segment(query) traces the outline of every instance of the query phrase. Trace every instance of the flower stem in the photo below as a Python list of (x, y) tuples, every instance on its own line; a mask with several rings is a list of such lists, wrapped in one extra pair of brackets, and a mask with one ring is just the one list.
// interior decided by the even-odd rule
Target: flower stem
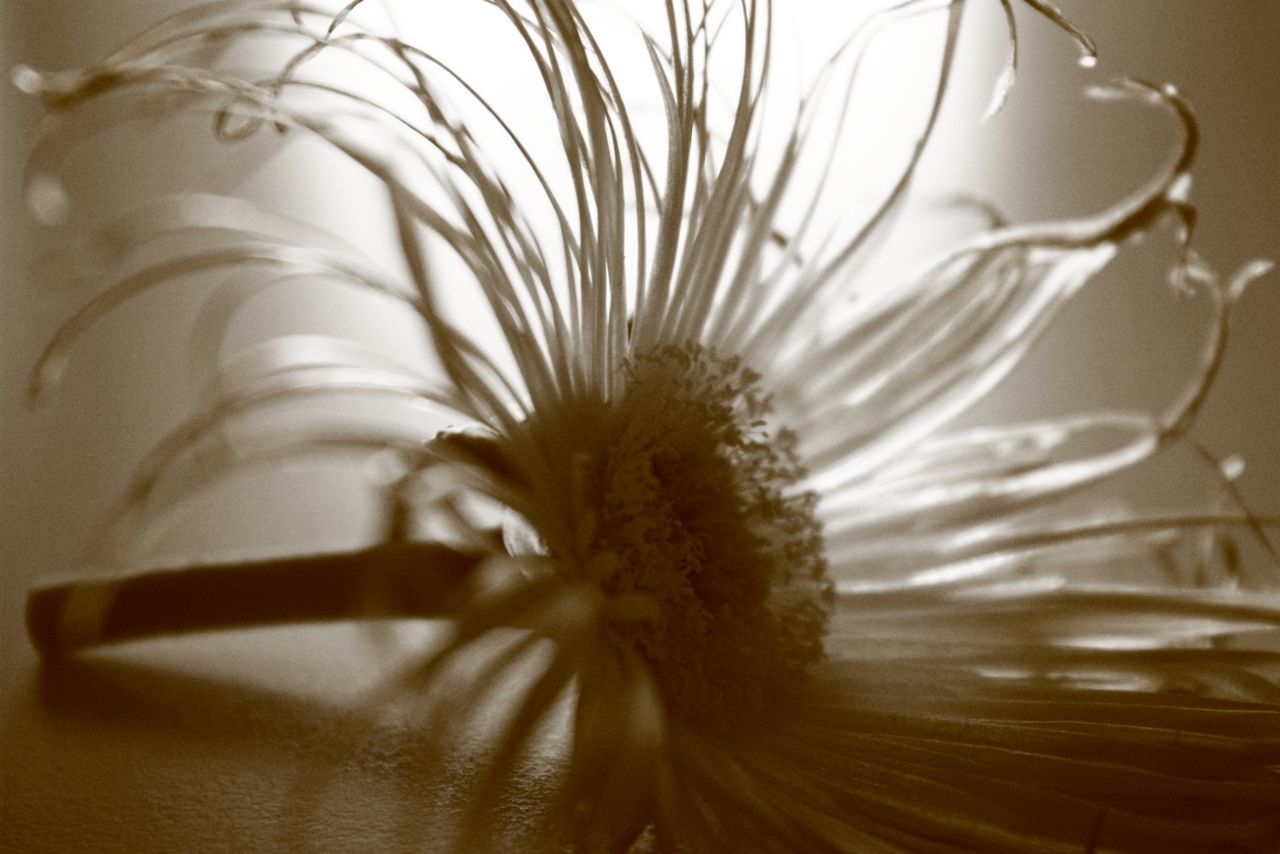
[(26, 610), (27, 632), (34, 646), (45, 657), (57, 657), (99, 645), (156, 636), (276, 624), (378, 618), (444, 616), (456, 609), (479, 558), (436, 543), (390, 543), (359, 551), (157, 569), (111, 578), (74, 580), (38, 586), (29, 591)]

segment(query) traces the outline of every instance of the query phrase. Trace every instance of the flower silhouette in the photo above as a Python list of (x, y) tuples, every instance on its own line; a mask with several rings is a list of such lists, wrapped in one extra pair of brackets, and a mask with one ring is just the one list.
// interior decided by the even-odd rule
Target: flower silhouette
[[(559, 776), (548, 785), (553, 841), (584, 851), (1070, 851), (1271, 850), (1280, 843), (1280, 722), (1275, 653), (1249, 639), (1280, 624), (1275, 592), (1243, 590), (1230, 562), (1206, 557), (1199, 580), (1177, 576), (1146, 584), (1106, 582), (1114, 567), (1146, 561), (1162, 542), (1212, 543), (1238, 529), (1270, 548), (1264, 519), (1244, 507), (1160, 518), (1099, 509), (1081, 496), (1179, 442), (1223, 468), (1190, 434), (1221, 359), (1232, 305), (1263, 264), (1224, 279), (1190, 249), (1189, 176), (1197, 134), (1190, 108), (1174, 89), (1125, 80), (1095, 93), (1167, 111), (1182, 140), (1146, 189), (1091, 218), (1012, 226), (998, 218), (893, 287), (865, 287), (860, 272), (902, 218), (913, 176), (948, 91), (964, 3), (912, 0), (884, 9), (836, 49), (783, 135), (766, 109), (775, 11), (765, 3), (657, 4), (662, 26), (633, 29), (663, 115), (661, 138), (650, 139), (585, 10), (563, 0), (487, 4), (494, 25), (519, 38), (562, 146), (555, 164), (537, 159), (497, 108), (441, 57), (356, 23), (358, 0), (333, 17), (302, 3), (214, 4), (169, 20), (96, 67), (60, 74), (19, 71), (18, 85), (44, 97), (50, 115), (29, 176), (35, 210), (51, 217), (67, 202), (53, 174), (63, 143), (107, 123), (158, 110), (208, 110), (219, 135), (233, 141), (273, 129), (314, 133), (371, 173), (386, 191), (410, 288), (355, 252), (245, 201), (191, 193), (131, 212), (119, 227), (163, 256), (115, 281), (57, 333), (34, 376), (33, 397), (49, 393), (77, 336), (118, 304), (152, 287), (204, 269), (334, 279), (396, 299), (420, 316), (442, 365), (438, 383), (394, 367), (324, 357), (229, 388), (144, 463), (98, 548), (118, 552), (167, 484), (191, 490), (217, 470), (316, 446), (394, 448), (404, 467), (390, 490), (389, 539), (411, 539), (418, 521), (445, 528), (450, 549), (475, 557), (473, 571), (434, 574), (429, 561), (395, 568), (458, 590), (446, 643), (389, 680), (385, 699), (422, 695), (442, 754), (465, 737), (478, 706), (504, 706), (456, 844), (463, 851), (496, 847), (488, 820), (525, 756), (558, 720), (567, 734)], [(1127, 244), (1164, 227), (1179, 235), (1174, 283), (1209, 295), (1215, 311), (1198, 370), (1166, 412), (1080, 412), (1054, 419), (949, 431), (946, 425), (1002, 381), (1078, 291)], [(833, 228), (800, 166), (817, 161), (821, 191), (840, 146), (819, 147), (821, 119), (847, 109), (864, 50), (880, 30), (925, 13), (946, 19), (937, 83), (918, 143), (868, 215), (849, 229)], [(223, 424), (283, 401), (328, 395), (432, 403), (471, 425), (424, 442), (389, 429), (287, 431), (214, 460), (197, 450)], [(256, 78), (203, 59), (264, 35), (289, 40), (295, 49), (274, 72)], [(435, 250), (454, 254), (499, 336), (483, 339), (449, 302), (464, 285), (435, 277), (427, 263)], [(330, 53), (358, 59), (396, 82), (403, 105), (307, 70)], [(1093, 46), (1048, 3), (1026, 0), (1026, 8), (1062, 28), (1090, 58)], [(357, 560), (354, 570), (375, 600), (389, 571)], [(997, 110), (1012, 81), (1012, 59), (992, 105)]]

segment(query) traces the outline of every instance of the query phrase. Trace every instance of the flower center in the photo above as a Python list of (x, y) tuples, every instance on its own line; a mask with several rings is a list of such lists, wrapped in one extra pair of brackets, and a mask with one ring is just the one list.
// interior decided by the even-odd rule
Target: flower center
[(673, 715), (705, 720), (722, 711), (757, 708), (820, 657), (831, 596), (814, 496), (796, 488), (804, 473), (796, 458), (794, 433), (769, 428), (770, 403), (753, 372), (696, 346), (670, 347), (632, 361), (624, 393), (607, 408), (599, 441), (584, 457), (583, 497), (593, 512), (583, 570), (613, 602), (634, 604), (609, 623), (613, 639), (634, 649), (648, 664)]

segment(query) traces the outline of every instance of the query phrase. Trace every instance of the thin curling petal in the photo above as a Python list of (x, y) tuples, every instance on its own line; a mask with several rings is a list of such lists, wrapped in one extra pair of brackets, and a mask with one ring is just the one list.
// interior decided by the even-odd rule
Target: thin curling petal
[[(1279, 520), (1244, 503), (1224, 462), (1193, 435), (1227, 350), (1233, 307), (1263, 263), (1224, 278), (1195, 253), (1189, 188), (1199, 126), (1177, 90), (1128, 79), (1094, 91), (1094, 98), (1166, 111), (1178, 135), (1139, 191), (1085, 218), (1013, 224), (981, 204), (989, 225), (891, 287), (862, 288), (863, 266), (893, 229), (912, 227), (907, 201), (952, 89), (965, 2), (947, 0), (888, 2), (817, 63), (818, 75), (775, 135), (776, 9), (766, 0), (655, 3), (656, 25), (625, 24), (643, 68), (635, 85), (591, 5), (561, 0), (486, 0), (490, 26), (519, 60), (552, 145), (539, 152), (461, 65), (365, 25), (361, 0), (333, 12), (277, 0), (206, 5), (172, 19), (89, 70), (16, 76), (49, 109), (28, 174), (28, 194), (39, 216), (52, 219), (74, 203), (56, 177), (58, 165), (83, 136), (155, 110), (194, 109), (229, 143), (272, 131), (313, 135), (384, 188), (403, 280), (293, 221), (228, 200), (194, 194), (132, 211), (81, 249), (116, 266), (144, 248), (146, 264), (115, 275), (56, 335), (34, 375), (37, 398), (53, 387), (76, 341), (120, 304), (200, 270), (245, 269), (272, 281), (325, 277), (397, 301), (421, 321), (444, 372), (438, 387), (389, 360), (307, 337), (248, 351), (214, 374), (207, 408), (175, 431), (139, 469), (100, 545), (124, 549), (154, 506), (188, 498), (216, 476), (293, 452), (382, 447), (403, 455), (386, 503), (388, 539), (442, 526), (485, 551), (441, 645), (405, 667), (368, 699), (375, 711), (411, 698), (430, 737), (424, 763), (474, 753), (481, 769), (452, 840), (457, 850), (503, 849), (488, 821), (549, 731), (560, 752), (546, 783), (549, 836), (526, 844), (579, 851), (1266, 851), (1280, 845), (1280, 608), (1271, 567), (1244, 574), (1215, 543), (1248, 531), (1266, 545)], [(1135, 242), (1169, 226), (1179, 243), (1169, 276), (1178, 289), (1204, 291), (1212, 307), (1197, 364), (1163, 412), (1111, 410), (948, 430), (947, 425), (1002, 382), (1097, 273)], [(852, 133), (877, 125), (851, 93), (869, 81), (863, 58), (888, 31), (929, 15), (942, 25), (938, 60), (915, 139), (860, 222), (824, 222), (824, 194), (848, 193), (833, 177)], [(471, 427), (416, 438), (397, 423), (226, 439), (236, 420), (315, 396), (450, 408)], [(1099, 499), (1118, 476), (1177, 446), (1191, 449), (1226, 496), (1220, 505), (1147, 514)], [(989, 108), (999, 110), (1026, 59), (1018, 19), (1027, 11), (1062, 30), (1092, 65), (1094, 44), (1044, 0), (993, 0), (1003, 13), (1010, 47)], [(225, 50), (252, 38), (289, 46), (278, 67), (245, 73), (224, 63)], [(383, 99), (318, 71), (327, 55), (363, 64), (395, 92)], [(496, 335), (488, 341), (449, 304), (458, 292), (474, 293)], [(500, 535), (461, 510), (460, 496), (484, 497), (507, 515)], [(1139, 573), (1179, 546), (1203, 561), (1196, 572)], [(444, 281), (432, 275), (431, 253), (455, 255), (457, 274)], [(420, 481), (444, 496), (417, 506), (409, 494)], [(829, 115), (845, 135), (820, 138)], [(475, 745), (476, 718), (493, 725)]]

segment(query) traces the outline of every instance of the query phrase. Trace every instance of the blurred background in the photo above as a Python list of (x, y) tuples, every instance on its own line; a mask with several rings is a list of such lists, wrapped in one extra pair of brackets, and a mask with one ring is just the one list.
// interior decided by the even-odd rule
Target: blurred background
[[(75, 207), (66, 228), (39, 227), (22, 204), (21, 176), (39, 105), (7, 86), (0, 101), (0, 560), (1, 807), (7, 850), (74, 850), (90, 827), (101, 833), (94, 850), (137, 850), (125, 814), (147, 823), (156, 851), (183, 837), (242, 851), (269, 816), (297, 754), (317, 739), (314, 704), (369, 679), (345, 634), (284, 633), (296, 643), (259, 645), (252, 662), (244, 644), (215, 639), (180, 651), (189, 678), (151, 687), (149, 714), (122, 685), (158, 684), (132, 671), (97, 691), (90, 720), (40, 710), (39, 691), (70, 692), (69, 707), (88, 700), (72, 686), (41, 684), (22, 630), (22, 598), (33, 579), (75, 570), (83, 546), (144, 455), (198, 401), (200, 372), (187, 346), (217, 281), (166, 290), (127, 306), (78, 346), (56, 403), (35, 413), (22, 402), (26, 376), (53, 331), (94, 289), (50, 283), (41, 272), (92, 212), (186, 188), (241, 193), (318, 219), (373, 255), (392, 254), (387, 215), (368, 180), (307, 142), (293, 142), (283, 158), (268, 137), (232, 146), (210, 140), (206, 119), (125, 130), (89, 144), (68, 163)], [(985, 124), (979, 121), (1004, 55), (1003, 17), (996, 0), (970, 0), (954, 96), (919, 186), (921, 194), (982, 193), (1016, 222), (1096, 211), (1142, 185), (1173, 144), (1176, 130), (1164, 115), (1136, 104), (1089, 102), (1084, 88), (1124, 75), (1179, 85), (1195, 105), (1204, 131), (1192, 197), (1202, 213), (1195, 244), (1210, 262), (1226, 272), (1257, 256), (1280, 257), (1280, 54), (1280, 4), (1267, 0), (1061, 0), (1064, 13), (1097, 41), (1101, 62), (1091, 71), (1078, 66), (1073, 43), (1019, 6), (1023, 63), (1005, 110)], [(1169, 230), (1126, 252), (1064, 315), (1027, 364), (964, 421), (976, 423), (1107, 406), (1165, 409), (1193, 367), (1208, 317), (1205, 299), (1176, 297), (1163, 275), (1176, 250)], [(340, 460), (294, 468), (285, 476), (232, 481), (208, 500), (176, 511), (154, 534), (154, 555), (173, 557), (351, 547), (377, 534), (376, 478), (364, 467)], [(1238, 485), (1258, 511), (1280, 512), (1280, 279), (1274, 274), (1251, 287), (1234, 319), (1230, 350), (1197, 434), (1214, 452), (1246, 461)], [(3, 0), (0, 11), (0, 68), (61, 69), (92, 62), (165, 14), (191, 4), (164, 0)], [(341, 334), (376, 347), (402, 363), (430, 365), (420, 333), (399, 311), (348, 291), (281, 287), (236, 319), (240, 344), (311, 332)], [(909, 93), (938, 34), (925, 28), (909, 33), (886, 52), (884, 80)], [(1170, 474), (1137, 482), (1133, 493), (1166, 510), (1189, 506), (1195, 465), (1174, 459)], [(334, 819), (355, 838), (389, 807), (358, 798)], [(836, 3), (796, 2), (795, 39), (820, 32)], [(247, 766), (234, 739), (202, 740), (245, 713), (253, 719), (246, 739), (262, 756)], [(206, 707), (190, 724), (147, 734), (157, 720), (183, 714), (187, 697)], [(252, 692), (269, 688), (307, 698), (303, 705), (280, 707)], [(228, 700), (217, 679), (233, 679), (243, 690)], [(447, 423), (423, 415), (424, 436)]]

